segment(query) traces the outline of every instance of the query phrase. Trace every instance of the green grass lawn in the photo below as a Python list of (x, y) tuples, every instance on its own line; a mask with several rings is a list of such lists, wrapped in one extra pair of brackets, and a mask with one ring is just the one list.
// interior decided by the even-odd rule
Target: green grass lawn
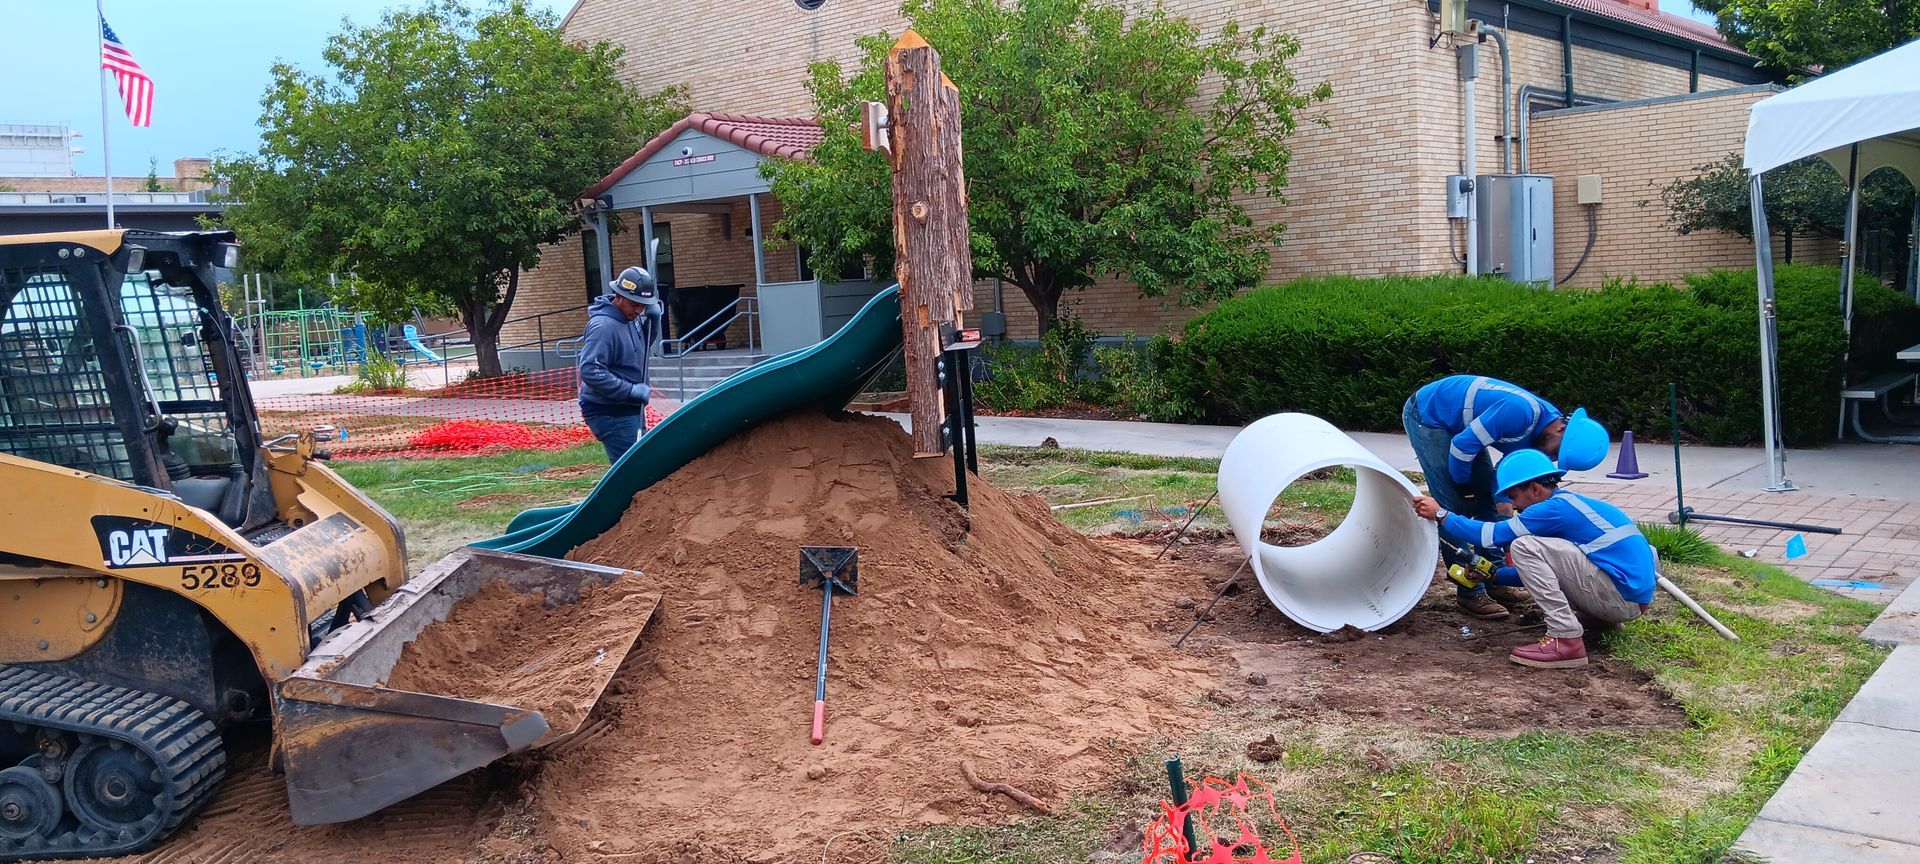
[(462, 544), (499, 534), (514, 515), (527, 508), (582, 498), (608, 467), (603, 449), (597, 443), (556, 451), (514, 451), (498, 455), (437, 459), (392, 459), (336, 461), (329, 466), (396, 516), (407, 533), (410, 568), (416, 573)]
[[(892, 858), (902, 864), (1025, 864), (1138, 859), (1136, 837), (1165, 788), (1159, 760), (1170, 750), (1184, 754), (1190, 776), (1248, 773), (1274, 785), (1308, 862), (1341, 862), (1358, 850), (1383, 852), (1400, 864), (1599, 862), (1642, 864), (1722, 862), (1745, 825), (1885, 655), (1857, 638), (1878, 608), (1806, 585), (1781, 571), (1669, 534), (1659, 539), (1662, 548), (1692, 547), (1667, 574), (1742, 636), (1741, 643), (1726, 642), (1669, 598), (1659, 599), (1650, 615), (1597, 639), (1610, 655), (1645, 671), (1683, 706), (1687, 723), (1668, 728), (1490, 735), (1467, 729), (1444, 735), (1385, 723), (1290, 719), (1232, 706), (1221, 708), (1211, 729), (1185, 739), (1159, 741), (1136, 754), (1129, 775), (1103, 792), (1074, 799), (1055, 816), (1035, 816), (1004, 826), (930, 829), (899, 837)], [(562, 451), (437, 460), (394, 460), (334, 463), (342, 474), (393, 512), (408, 530), (416, 570), (465, 541), (496, 534), (522, 508), (580, 497), (606, 467), (597, 445)], [(1104, 502), (1054, 511), (1065, 522), (1090, 533), (1143, 531), (1177, 524), (1213, 490), (1217, 462), (1066, 450), (988, 447), (982, 452), (984, 474), (1003, 488), (1035, 492), (1055, 505)], [(1331, 529), (1352, 502), (1352, 476), (1333, 473), (1298, 481), (1284, 493), (1272, 516), (1276, 523)], [(1268, 735), (1287, 746), (1284, 761), (1250, 762), (1244, 744)], [(1200, 528), (1225, 528), (1215, 506), (1195, 521)], [(1463, 654), (1462, 663), (1505, 662), (1496, 655)]]

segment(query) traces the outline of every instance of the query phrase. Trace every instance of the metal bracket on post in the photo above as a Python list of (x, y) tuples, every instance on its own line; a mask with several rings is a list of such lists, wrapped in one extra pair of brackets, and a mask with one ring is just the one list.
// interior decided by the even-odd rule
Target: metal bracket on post
[(980, 346), (983, 338), (978, 328), (955, 329), (950, 323), (940, 328), (941, 354), (936, 366), (936, 377), (942, 388), (947, 414), (947, 424), (943, 432), (944, 444), (953, 453), (956, 488), (954, 498), (963, 508), (968, 506), (967, 473), (978, 474), (978, 466), (973, 409), (971, 352)]

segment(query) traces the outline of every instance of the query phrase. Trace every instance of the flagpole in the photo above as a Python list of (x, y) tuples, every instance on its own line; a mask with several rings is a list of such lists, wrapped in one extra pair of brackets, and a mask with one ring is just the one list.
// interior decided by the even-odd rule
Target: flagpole
[[(113, 195), (113, 178), (111, 166), (108, 96), (108, 82), (112, 75), (111, 71), (101, 64), (101, 85), (102, 148), (106, 188), (106, 228), (112, 230), (115, 226), (115, 219)], [(103, 0), (96, 0), (96, 24), (97, 36), (95, 53), (99, 56), (105, 43)]]

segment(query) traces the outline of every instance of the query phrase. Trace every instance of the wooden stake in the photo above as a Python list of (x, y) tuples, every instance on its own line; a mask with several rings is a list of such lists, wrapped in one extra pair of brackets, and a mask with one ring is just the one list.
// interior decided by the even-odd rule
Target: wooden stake
[(908, 399), (916, 457), (941, 456), (944, 452), (942, 432), (947, 418), (935, 366), (941, 355), (940, 333), (943, 325), (961, 326), (961, 313), (972, 309), (972, 268), (962, 160), (959, 91), (941, 72), (938, 51), (910, 29), (890, 49), (885, 70), (893, 183), (896, 276), (900, 284)]

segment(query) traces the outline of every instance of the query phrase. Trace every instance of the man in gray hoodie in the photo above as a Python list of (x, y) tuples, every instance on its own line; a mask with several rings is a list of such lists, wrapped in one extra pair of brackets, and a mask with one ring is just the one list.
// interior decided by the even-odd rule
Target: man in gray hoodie
[(608, 285), (613, 293), (599, 297), (589, 306), (589, 319), (583, 336), (579, 361), (579, 402), (585, 423), (604, 447), (610, 461), (615, 462), (632, 447), (644, 429), (645, 411), (651, 395), (648, 373), (648, 358), (652, 345), (663, 336), (663, 308), (654, 278), (644, 269), (630, 266)]

